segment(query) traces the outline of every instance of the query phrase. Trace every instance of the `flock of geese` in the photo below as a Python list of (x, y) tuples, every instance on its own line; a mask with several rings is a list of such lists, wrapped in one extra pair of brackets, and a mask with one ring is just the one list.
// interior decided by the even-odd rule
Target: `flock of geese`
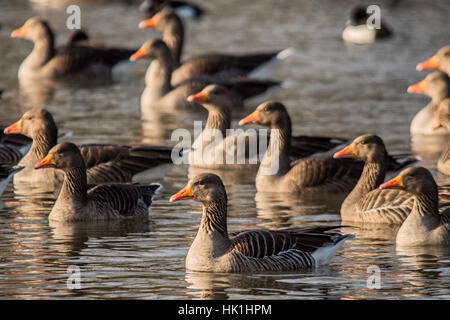
[[(396, 240), (397, 245), (450, 245), (450, 194), (448, 186), (438, 186), (428, 169), (415, 165), (417, 159), (409, 155), (389, 155), (381, 138), (373, 134), (365, 134), (351, 141), (330, 137), (292, 136), (290, 117), (283, 103), (269, 100), (262, 103), (250, 114), (238, 122), (241, 127), (255, 122), (272, 130), (256, 136), (266, 143), (265, 155), (254, 164), (249, 161), (251, 157), (248, 143), (244, 151), (245, 164), (232, 164), (197, 162), (191, 165), (206, 169), (245, 170), (259, 167), (255, 182), (257, 190), (293, 194), (338, 194), (347, 195), (341, 206), (342, 221), (353, 223), (371, 223), (400, 226)], [(153, 108), (172, 110), (207, 110), (208, 117), (204, 130), (213, 129), (225, 134), (231, 126), (232, 113), (248, 100), (279, 86), (279, 82), (268, 78), (275, 65), (289, 57), (293, 49), (245, 54), (209, 53), (182, 59), (184, 35), (183, 22), (175, 11), (165, 7), (152, 13), (150, 18), (140, 23), (138, 28), (153, 28), (162, 33), (162, 39), (150, 39), (138, 49), (114, 48), (90, 40), (86, 33), (79, 31), (63, 47), (55, 47), (53, 31), (47, 22), (37, 17), (29, 18), (24, 25), (11, 33), (11, 37), (28, 39), (34, 43), (34, 48), (20, 66), (18, 73), (19, 80), (62, 79), (75, 76), (110, 75), (112, 67), (125, 60), (151, 59), (145, 78), (145, 88), (141, 97), (141, 112)], [(78, 145), (63, 141), (51, 113), (44, 108), (33, 108), (23, 114), (17, 122), (6, 127), (1, 138), (0, 155), (3, 189), (14, 174), (14, 184), (27, 183), (41, 184), (60, 192), (48, 219), (69, 223), (94, 220), (148, 218), (152, 200), (161, 185), (132, 182), (135, 175), (158, 166), (172, 163), (172, 155), (188, 152), (190, 158), (200, 150), (226, 151), (227, 143), (207, 141), (202, 134), (195, 141), (191, 150), (174, 150), (170, 146), (96, 144)], [(355, 235), (335, 233), (331, 227), (277, 230), (252, 230), (229, 234), (227, 230), (227, 193), (221, 178), (216, 174), (204, 172), (192, 178), (184, 188), (170, 198), (170, 202), (189, 200), (201, 202), (203, 211), (199, 229), (186, 257), (186, 269), (194, 271), (230, 272), (288, 271), (298, 270), (328, 263), (345, 241)], [(411, 134), (449, 135), (450, 125), (450, 45), (417, 66), (417, 70), (437, 69), (419, 83), (409, 87), (408, 92), (428, 95), (432, 100), (414, 119), (411, 125)], [(445, 174), (450, 174), (450, 144), (438, 160), (437, 169)], [(270, 165), (271, 161), (278, 161), (278, 172), (267, 175), (261, 171), (262, 163)], [(227, 138), (235, 146), (241, 132)], [(385, 182), (388, 173), (397, 176)]]

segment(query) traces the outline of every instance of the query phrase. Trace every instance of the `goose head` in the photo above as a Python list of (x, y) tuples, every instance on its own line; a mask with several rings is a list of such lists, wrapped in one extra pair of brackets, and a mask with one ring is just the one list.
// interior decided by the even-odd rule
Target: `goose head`
[(47, 22), (37, 17), (32, 17), (27, 20), (21, 27), (15, 30), (11, 34), (11, 38), (23, 38), (35, 42), (48, 36), (48, 34), (51, 34), (51, 30)]
[(209, 111), (217, 111), (222, 112), (230, 110), (232, 106), (231, 94), (228, 89), (222, 86), (213, 84), (207, 86), (201, 91), (195, 94), (189, 96), (187, 99), (190, 102), (195, 102), (201, 105)]
[(226, 199), (226, 191), (221, 179), (217, 175), (209, 173), (205, 173), (196, 176), (190, 180), (184, 188), (175, 194), (171, 196), (170, 201), (171, 202), (186, 200), (192, 200), (203, 203), (209, 203), (213, 202), (217, 200)]
[(447, 97), (450, 93), (450, 79), (446, 73), (439, 71), (434, 71), (426, 76), (423, 80), (419, 82), (408, 87), (407, 92), (410, 93), (423, 94), (431, 98)]
[(68, 170), (76, 168), (84, 168), (84, 161), (78, 148), (75, 144), (68, 142), (64, 142), (59, 144), (58, 144), (51, 149), (50, 150), (45, 158), (35, 165), (35, 169), (50, 168), (55, 168), (64, 170)]
[(153, 17), (146, 20), (141, 21), (138, 26), (140, 29), (151, 28), (152, 28), (160, 32), (162, 32), (168, 27), (177, 23), (181, 23), (179, 18), (174, 12), (170, 10), (164, 9), (155, 14)]
[(130, 57), (130, 61), (135, 61), (144, 58), (148, 58), (152, 60), (158, 60), (158, 59), (166, 56), (170, 57), (170, 51), (166, 44), (160, 39), (152, 39), (147, 41)]
[(333, 158), (337, 159), (344, 158), (350, 158), (362, 161), (367, 162), (383, 161), (387, 156), (387, 152), (384, 143), (381, 138), (376, 135), (372, 134), (365, 134), (354, 139), (352, 143), (334, 154)]
[(53, 137), (57, 137), (57, 127), (53, 118), (50, 112), (45, 109), (41, 108), (35, 108), (26, 112), (22, 115), (21, 119), (4, 129), (4, 133), (9, 134), (22, 134), (28, 137), (33, 139), (39, 136), (47, 136), (51, 135)]
[(239, 121), (239, 125), (243, 125), (251, 123), (257, 123), (265, 126), (272, 127), (283, 126), (287, 125), (287, 122), (290, 122), (289, 116), (285, 107), (282, 103), (274, 101), (269, 101), (261, 104), (257, 107), (255, 111), (246, 117)]
[(450, 45), (449, 45), (442, 48), (434, 55), (428, 59), (420, 63), (416, 66), (416, 70), (419, 71), (438, 69), (448, 72), (450, 69)]
[(433, 177), (429, 170), (422, 167), (412, 167), (404, 170), (396, 177), (380, 185), (379, 189), (399, 189), (404, 190), (413, 194), (418, 195), (427, 194), (433, 191), (437, 192), (437, 186)]

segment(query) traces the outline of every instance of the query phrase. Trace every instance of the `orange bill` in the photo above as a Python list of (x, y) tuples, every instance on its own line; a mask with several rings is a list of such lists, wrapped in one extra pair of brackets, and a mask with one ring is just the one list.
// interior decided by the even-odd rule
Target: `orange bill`
[(151, 18), (140, 22), (138, 26), (140, 29), (149, 28), (156, 28), (157, 26), (158, 18), (154, 17)]
[(4, 129), (4, 133), (7, 134), (18, 134), (22, 133), (22, 120), (20, 120), (18, 121)]
[(239, 123), (240, 126), (251, 123), (257, 123), (259, 120), (258, 113), (259, 112), (255, 111), (246, 117), (240, 120)]
[(426, 81), (424, 80), (421, 81), (408, 87), (407, 91), (408, 93), (425, 94), (427, 88)]
[(425, 61), (420, 63), (416, 66), (416, 70), (419, 71), (430, 70), (439, 68), (439, 60), (437, 56), (435, 55)]
[(399, 189), (403, 188), (402, 178), (401, 175), (398, 176), (382, 184), (379, 188), (382, 189)]
[(354, 147), (351, 143), (350, 145), (341, 150), (337, 152), (333, 155), (333, 158), (337, 159), (344, 158), (354, 158), (356, 155)]
[(38, 163), (35, 165), (35, 169), (46, 168), (50, 167), (54, 167), (56, 165), (55, 162), (54, 162), (51, 154), (48, 154), (47, 156)]
[(137, 51), (130, 57), (130, 61), (135, 61), (148, 56), (148, 52), (146, 48), (144, 47), (142, 47)]
[(10, 38), (24, 38), (26, 34), (26, 29), (25, 25), (13, 31), (10, 36), (12, 37)]
[(201, 103), (208, 102), (209, 98), (208, 94), (203, 92), (199, 92), (199, 93), (192, 95), (191, 95), (186, 99), (190, 102), (194, 102)]
[(191, 191), (191, 187), (188, 185), (177, 193), (171, 196), (170, 200), (168, 201), (173, 202), (185, 200), (191, 200), (193, 199), (193, 195)]

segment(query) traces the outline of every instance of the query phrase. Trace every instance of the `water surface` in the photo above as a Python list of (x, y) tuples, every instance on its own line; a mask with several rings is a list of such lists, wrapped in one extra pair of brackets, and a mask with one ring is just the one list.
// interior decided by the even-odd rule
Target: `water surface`
[[(102, 298), (171, 299), (195, 298), (216, 299), (353, 299), (366, 298), (413, 299), (450, 297), (450, 251), (444, 248), (400, 250), (394, 246), (395, 229), (372, 226), (367, 228), (347, 227), (341, 231), (357, 233), (355, 241), (348, 241), (329, 266), (301, 273), (227, 275), (219, 274), (185, 273), (184, 259), (197, 230), (201, 211), (200, 204), (192, 202), (169, 203), (167, 199), (187, 182), (188, 168), (175, 166), (159, 181), (165, 186), (155, 200), (149, 221), (91, 224), (52, 224), (47, 218), (56, 194), (7, 189), (1, 198), (0, 223), (0, 298)], [(331, 135), (350, 138), (369, 132), (380, 134), (391, 152), (411, 152), (409, 124), (415, 113), (427, 104), (429, 98), (405, 93), (407, 86), (422, 79), (427, 74), (415, 71), (415, 64), (432, 55), (438, 48), (450, 43), (449, 27), (450, 5), (447, 0), (425, 1), (371, 1), (381, 5), (382, 16), (395, 32), (395, 38), (367, 46), (347, 45), (339, 38), (349, 9), (356, 1), (308, 0), (263, 0), (252, 2), (214, 0), (203, 3), (208, 12), (203, 21), (187, 23), (186, 56), (207, 51), (248, 51), (294, 47), (297, 53), (273, 76), (284, 81), (284, 87), (273, 96), (286, 104), (292, 118), (294, 134)], [(72, 141), (78, 143), (93, 142), (174, 144), (169, 138), (173, 129), (181, 128), (193, 129), (193, 120), (205, 119), (202, 113), (183, 113), (167, 114), (157, 110), (143, 119), (140, 112), (139, 97), (143, 87), (143, 76), (148, 63), (140, 61), (132, 67), (132, 73), (111, 82), (95, 81), (88, 85), (79, 82), (52, 88), (42, 83), (37, 87), (23, 83), (20, 90), (16, 75), (20, 63), (33, 47), (28, 41), (9, 38), (10, 32), (31, 16), (38, 15), (47, 18), (56, 31), (58, 44), (65, 42), (71, 32), (65, 28), (65, 2), (37, 0), (30, 1), (2, 0), (0, 4), (0, 88), (5, 92), (0, 100), (1, 124), (9, 124), (17, 120), (23, 112), (33, 106), (44, 106), (52, 112), (62, 132), (73, 131)], [(256, 192), (251, 176), (243, 176), (229, 172), (225, 176), (229, 199), (229, 231), (253, 228), (280, 228), (340, 224), (339, 208), (331, 203), (315, 202)], [(82, 26), (97, 40), (110, 44), (137, 48), (148, 38), (158, 36), (157, 32), (136, 29), (142, 17), (136, 6), (120, 1), (80, 1), (82, 10)], [(368, 266), (379, 266), (381, 273), (381, 289), (367, 289)], [(68, 269), (72, 265), (81, 269), (81, 290), (67, 289)], [(418, 147), (426, 165), (434, 170), (436, 154)], [(253, 109), (249, 107), (234, 117), (233, 125)], [(449, 182), (444, 176), (435, 175), (440, 183)]]

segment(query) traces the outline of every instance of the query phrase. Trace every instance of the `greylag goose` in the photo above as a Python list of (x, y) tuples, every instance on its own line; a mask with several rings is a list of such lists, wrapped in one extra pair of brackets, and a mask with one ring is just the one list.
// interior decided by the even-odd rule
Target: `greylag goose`
[(289, 48), (281, 51), (261, 52), (242, 54), (210, 53), (194, 56), (187, 59), (181, 60), (184, 41), (184, 28), (182, 20), (172, 11), (165, 10), (158, 13), (150, 19), (143, 21), (139, 24), (139, 28), (154, 28), (163, 34), (163, 40), (168, 46), (171, 52), (173, 60), (174, 71), (171, 84), (175, 85), (193, 77), (204, 76), (213, 76), (213, 78), (226, 79), (239, 76), (245, 76), (263, 78), (268, 78), (277, 64), (292, 55), (293, 49)]
[(96, 186), (88, 185), (85, 162), (77, 146), (72, 143), (67, 142), (63, 142), (50, 149), (48, 155), (35, 165), (35, 169), (51, 168), (60, 169), (64, 172), (64, 179), (62, 187), (57, 199), (49, 215), (50, 220), (70, 222), (78, 221), (97, 220), (128, 219), (135, 218), (147, 218), (153, 197), (160, 186), (159, 184), (146, 185), (140, 184), (104, 184)]
[(416, 66), (416, 70), (418, 71), (438, 69), (450, 75), (450, 45), (449, 45), (442, 48), (434, 55), (428, 59), (420, 63)]
[[(109, 182), (129, 182), (135, 174), (156, 166), (167, 163), (171, 163), (171, 148), (166, 147), (150, 146), (121, 146), (109, 144), (90, 144), (80, 146), (81, 153), (86, 164), (88, 180), (89, 184)], [(32, 147), (27, 154), (20, 160), (19, 165), (26, 168), (14, 177), (14, 182), (44, 182), (55, 184), (55, 187), (62, 182), (63, 177), (60, 171), (49, 168), (42, 170), (34, 170), (35, 164), (45, 156), (53, 146), (57, 145), (57, 127), (51, 114), (46, 109), (36, 108), (28, 111), (16, 122), (5, 129), (5, 133), (21, 133), (33, 139)]]
[(24, 25), (11, 33), (11, 37), (16, 38), (23, 38), (34, 42), (34, 48), (27, 58), (23, 61), (19, 69), (18, 74), (18, 78), (61, 78), (77, 74), (85, 74), (110, 75), (112, 67), (121, 61), (126, 61), (134, 51), (130, 49), (116, 48), (97, 48), (93, 46), (73, 45), (67, 45), (59, 48), (55, 48), (54, 34), (47, 22), (37, 17), (32, 17), (26, 21)]
[[(254, 112), (239, 122), (240, 125), (251, 123), (258, 123), (270, 127), (271, 135), (269, 145), (259, 169), (256, 179), (256, 189), (262, 191), (269, 186), (277, 186), (276, 192), (290, 192), (325, 191), (335, 193), (346, 193), (352, 190), (359, 178), (363, 170), (363, 162), (345, 159), (331, 159), (325, 153), (320, 156), (305, 158), (290, 162), (294, 155), (289, 153), (292, 148), (291, 129), (291, 121), (284, 105), (278, 102), (269, 101), (258, 106)], [(407, 155), (388, 155), (388, 167), (391, 172), (397, 170), (417, 159), (412, 159)], [(279, 167), (277, 174), (263, 174), (274, 167)]]
[(145, 13), (148, 17), (152, 17), (157, 13), (164, 9), (169, 9), (174, 11), (178, 15), (184, 18), (193, 19), (198, 19), (202, 17), (205, 11), (199, 6), (191, 2), (185, 1), (163, 0), (144, 0), (139, 7), (140, 11)]
[(413, 119), (410, 126), (410, 131), (412, 135), (441, 135), (445, 136), (448, 135), (448, 131), (444, 128), (433, 130), (432, 127), (434, 117), (439, 103), (445, 98), (450, 97), (450, 79), (446, 73), (439, 71), (434, 71), (426, 76), (425, 79), (415, 84), (408, 87), (407, 93), (424, 94), (432, 99), (428, 104), (428, 105), (418, 112)]
[[(450, 133), (450, 98), (442, 100), (439, 105), (436, 118), (436, 122), (433, 127), (435, 129), (442, 127), (446, 128)], [(446, 175), (450, 175), (450, 143), (448, 143), (446, 147), (440, 156), (437, 163), (437, 167), (438, 171)]]
[(340, 212), (342, 220), (357, 222), (396, 224), (401, 224), (407, 217), (412, 209), (413, 199), (407, 192), (398, 190), (383, 190), (377, 189), (384, 180), (387, 170), (388, 154), (382, 139), (375, 135), (371, 134), (366, 134), (355, 139), (350, 145), (335, 153), (333, 157), (338, 159), (343, 158), (350, 158), (366, 162), (360, 178), (356, 186), (346, 198), (342, 204)]
[(269, 101), (258, 106), (254, 112), (239, 122), (239, 125), (244, 125), (250, 123), (258, 123), (267, 126), (271, 129), (270, 134), (269, 145), (257, 173), (256, 180), (256, 189), (259, 191), (269, 190), (276, 192), (305, 193), (310, 192), (346, 193), (351, 191), (358, 179), (362, 169), (362, 164), (355, 161), (345, 161), (322, 157), (301, 159), (291, 163), (289, 155), (291, 140), (291, 122), (288, 114), (283, 104), (273, 101)]
[(347, 25), (342, 34), (343, 41), (359, 44), (363, 44), (372, 43), (380, 39), (385, 39), (392, 36), (392, 32), (388, 26), (384, 22), (380, 21), (380, 26), (377, 28), (373, 25), (368, 24), (372, 14), (369, 10), (368, 6), (363, 6), (359, 5), (351, 9), (350, 15), (350, 19), (347, 21)]
[(230, 135), (228, 131), (231, 127), (233, 101), (230, 91), (221, 86), (212, 84), (206, 87), (200, 92), (188, 97), (188, 101), (197, 103), (203, 106), (208, 112), (208, 116), (206, 124), (202, 132), (196, 139), (192, 145), (189, 155), (189, 165), (195, 167), (201, 167), (213, 169), (228, 168), (245, 168), (258, 163), (257, 145), (251, 154), (252, 149), (249, 144), (249, 140), (253, 139), (254, 143), (259, 141), (256, 132), (252, 132), (251, 136), (243, 132), (234, 133)]
[[(210, 169), (229, 168), (247, 168), (250, 164), (259, 165), (259, 151), (261, 147), (266, 150), (270, 134), (265, 130), (244, 132), (240, 129), (236, 132), (230, 133), (232, 117), (232, 96), (229, 90), (219, 85), (209, 85), (200, 92), (196, 94), (189, 96), (188, 100), (202, 105), (208, 112), (208, 118), (202, 133), (196, 139), (191, 148), (190, 158), (189, 162), (191, 166), (197, 166), (206, 167)], [(328, 151), (348, 141), (346, 139), (325, 137), (294, 136), (291, 138), (290, 159), (293, 160), (309, 156), (316, 153)], [(206, 163), (204, 160), (206, 150), (211, 160), (214, 160), (214, 155), (219, 155), (220, 161)], [(220, 140), (211, 139), (216, 133), (220, 133), (219, 137), (225, 138)], [(254, 141), (254, 149), (250, 149), (249, 142)], [(230, 155), (228, 163), (226, 160), (227, 155)], [(237, 163), (236, 159), (243, 160)], [(239, 141), (243, 145), (238, 145)]]
[(353, 237), (353, 234), (341, 235), (337, 233), (326, 233), (319, 229), (303, 230), (251, 230), (238, 233), (230, 238), (227, 229), (227, 196), (225, 188), (219, 177), (213, 174), (201, 174), (189, 181), (186, 187), (170, 198), (170, 202), (185, 200), (194, 200), (202, 203), (203, 207), (202, 217), (197, 235), (190, 248), (186, 258), (186, 269), (190, 271), (235, 273), (244, 272), (296, 271), (328, 263), (346, 240)]
[[(130, 57), (130, 61), (134, 61), (143, 58), (150, 58), (152, 61), (146, 73), (145, 80), (146, 85), (141, 97), (141, 107), (143, 111), (150, 108), (166, 109), (171, 110), (190, 108), (200, 110), (201, 108), (198, 104), (187, 100), (188, 96), (198, 92), (213, 81), (200, 78), (189, 79), (174, 87), (171, 84), (171, 80), (173, 68), (173, 64), (169, 48), (161, 39), (153, 39), (144, 43), (141, 48)], [(232, 91), (234, 99), (233, 106), (240, 107), (245, 99), (263, 94), (268, 90), (275, 87), (279, 87), (280, 83), (275, 81), (266, 80), (240, 79), (229, 82), (215, 82), (227, 87)]]
[(400, 246), (446, 245), (450, 245), (450, 202), (443, 205), (448, 207), (439, 213), (439, 202), (438, 187), (433, 177), (429, 171), (422, 167), (406, 168), (400, 175), (381, 185), (379, 189), (399, 189), (404, 190), (414, 196), (414, 203), (412, 211), (399, 229), (396, 239), (396, 244)]

